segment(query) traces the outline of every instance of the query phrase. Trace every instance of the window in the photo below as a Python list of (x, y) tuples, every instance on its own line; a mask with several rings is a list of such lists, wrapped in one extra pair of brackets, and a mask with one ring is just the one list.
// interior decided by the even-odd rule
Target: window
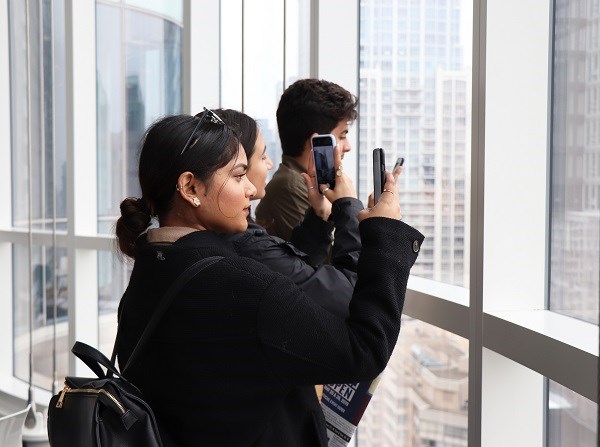
[[(591, 13), (592, 2), (584, 4), (579, 9), (569, 8), (570, 2), (566, 0), (558, 0), (555, 4), (555, 15), (553, 75), (552, 160), (550, 258), (550, 309), (554, 311), (593, 323), (598, 324), (600, 253), (600, 207), (597, 199), (600, 195), (600, 173), (595, 167), (600, 156), (600, 141), (592, 135), (600, 124), (598, 113), (588, 112), (583, 109), (583, 103), (597, 97), (600, 92), (600, 87), (593, 77), (592, 61), (599, 56), (599, 49), (592, 36), (600, 27), (600, 16)], [(575, 101), (582, 105), (574, 110), (564, 106)], [(582, 69), (569, 70), (581, 63)], [(586, 38), (572, 39), (576, 34)], [(576, 138), (566, 138), (575, 134)]]
[[(224, 65), (221, 71), (221, 89), (222, 107), (241, 110), (259, 122), (259, 126), (267, 147), (267, 152), (276, 170), (281, 160), (281, 150), (275, 116), (279, 98), (286, 87), (298, 79), (309, 77), (310, 52), (310, 2), (306, 0), (287, 0), (283, 2), (279, 0), (248, 0), (225, 2), (221, 6), (221, 60)], [(255, 26), (259, 23), (265, 23), (268, 28), (268, 33), (263, 26)]]
[(114, 223), (120, 214), (119, 205), (124, 196), (140, 196), (137, 173), (138, 143), (145, 129), (161, 115), (182, 113), (182, 25), (157, 15), (99, 2), (97, 6), (97, 65), (98, 175), (98, 233), (111, 234)]
[[(36, 246), (30, 247), (15, 243), (12, 248), (13, 256), (13, 279), (15, 316), (14, 339), (14, 375), (24, 381), (29, 381), (29, 351), (32, 347), (33, 383), (41, 388), (52, 389), (55, 369), (60, 378), (67, 375), (67, 358), (68, 348), (67, 343), (68, 327), (67, 323), (68, 311), (67, 286), (67, 258), (65, 249), (46, 246)], [(48, 356), (48, 352), (57, 352), (57, 356)], [(56, 344), (53, 335), (56, 331)], [(30, 314), (34, 319), (30, 322)]]
[(553, 381), (549, 381), (548, 394), (548, 447), (587, 446), (596, 445), (596, 434), (598, 405), (586, 398)]
[[(69, 370), (69, 340), (72, 335), (70, 297), (78, 291), (76, 307), (97, 306), (104, 323), (99, 325), (100, 338), (106, 342), (100, 348), (110, 353), (116, 327), (116, 307), (128, 276), (127, 268), (116, 261), (111, 250), (95, 251), (110, 238), (97, 237), (82, 248), (81, 234), (111, 234), (121, 199), (128, 195), (137, 195), (137, 145), (144, 128), (160, 115), (181, 112), (182, 101), (181, 80), (181, 23), (173, 22), (172, 14), (155, 9), (150, 12), (120, 4), (98, 1), (96, 10), (97, 50), (86, 48), (86, 56), (97, 54), (96, 71), (77, 66), (75, 79), (85, 79), (98, 88), (88, 91), (96, 96), (97, 111), (87, 115), (98, 118), (85, 138), (97, 139), (97, 153), (93, 153), (94, 145), (76, 141), (74, 150), (78, 158), (95, 157), (96, 161), (83, 166), (97, 172), (84, 172), (85, 178), (68, 179), (68, 155), (69, 145), (68, 136), (67, 92), (73, 87), (65, 82), (68, 73), (65, 2), (31, 2), (9, 1), (11, 107), (12, 209), (10, 259), (12, 270), (14, 376), (48, 390), (58, 385)], [(67, 194), (68, 189), (89, 190), (97, 193), (97, 201), (87, 196), (84, 202), (87, 206), (75, 208)], [(68, 221), (76, 217), (76, 221), (97, 221), (96, 231), (91, 227), (82, 230)], [(94, 16), (93, 8), (87, 17), (77, 16), (78, 22)], [(89, 328), (92, 332), (97, 326), (95, 321)], [(74, 277), (76, 263), (80, 273)], [(20, 239), (23, 229), (28, 237)], [(77, 320), (85, 313), (79, 310)]]
[[(422, 27), (414, 23), (414, 44), (424, 41), (428, 23), (434, 28), (444, 23), (452, 8), (447, 3), (427, 6), (423, 2), (415, 4), (405, 0), (391, 0), (384, 3), (372, 1), (361, 2), (360, 13), (366, 28), (361, 34), (360, 72), (361, 88), (359, 97), (369, 112), (361, 116), (370, 120), (379, 113), (383, 113), (389, 104), (402, 115), (411, 117), (402, 131), (384, 134), (364, 119), (360, 121), (359, 150), (369, 154), (374, 147), (384, 147), (388, 169), (392, 169), (395, 159), (401, 156), (406, 159), (404, 171), (400, 178), (400, 188), (406, 196), (412, 196), (418, 199), (404, 202), (402, 213), (405, 221), (417, 228), (433, 222), (422, 211), (431, 205), (442, 207), (450, 204), (441, 194), (449, 192), (456, 196), (464, 209), (468, 209), (470, 196), (464, 184), (455, 182), (465, 171), (464, 160), (469, 158), (469, 147), (459, 143), (470, 139), (470, 97), (464, 93), (471, 90), (471, 73), (468, 62), (460, 53), (454, 58), (446, 58), (445, 53), (455, 54), (452, 49), (471, 45), (470, 41), (452, 40), (453, 33), (458, 35), (459, 29), (444, 27), (440, 32), (447, 44), (439, 47), (439, 52), (432, 51), (434, 47), (413, 47), (409, 53), (393, 53), (390, 68), (385, 69), (380, 58), (374, 50), (381, 40), (380, 16), (372, 13), (384, 4), (393, 4), (395, 8), (406, 8), (411, 16), (422, 21)], [(463, 232), (467, 241), (469, 236), (464, 217), (447, 211), (435, 223), (432, 232), (427, 234), (413, 273), (423, 277), (446, 281), (461, 286), (468, 286), (469, 251), (463, 242), (459, 248), (464, 257), (454, 259), (450, 270), (443, 273), (441, 250), (451, 248), (435, 242), (441, 235), (441, 225), (451, 225)], [(365, 201), (372, 188), (371, 156), (359, 165), (359, 177), (368, 179), (366, 188), (359, 191), (360, 198)], [(433, 151), (439, 157), (434, 165), (424, 165), (423, 160), (413, 163), (414, 158)], [(416, 87), (403, 74), (391, 70), (391, 66), (410, 66), (410, 76), (420, 80)], [(456, 14), (452, 20), (469, 29), (460, 30), (461, 35), (469, 35), (470, 23)], [(391, 86), (369, 81), (371, 76), (379, 76), (379, 69), (382, 76), (391, 80)], [(394, 25), (395, 35), (391, 37), (400, 44), (404, 27)], [(386, 145), (378, 138), (385, 137), (390, 143)], [(427, 64), (432, 64), (437, 70), (427, 70)], [(410, 154), (403, 147), (410, 143)], [(437, 187), (448, 182), (450, 186), (446, 188)], [(399, 16), (393, 16), (391, 20), (400, 21)], [(423, 195), (423, 191), (432, 191), (431, 195)], [(388, 98), (379, 105), (380, 98)], [(375, 122), (381, 122), (381, 117), (376, 117)], [(461, 165), (454, 160), (463, 160)], [(454, 272), (465, 272), (456, 276)]]
[[(600, 16), (592, 11), (594, 2), (584, 2), (577, 8), (570, 8), (574, 3), (567, 0), (557, 0), (554, 4), (554, 31), (551, 169), (550, 262), (549, 307), (552, 311), (598, 325), (600, 286), (600, 205), (597, 198), (600, 194), (600, 176), (595, 161), (600, 155), (600, 141), (594, 136), (600, 122), (600, 116), (584, 104), (593, 104), (600, 90), (593, 67), (600, 50), (594, 37), (600, 26)], [(598, 405), (551, 380), (548, 389), (548, 446), (593, 445), (596, 438)]]
[[(371, 151), (376, 146), (386, 147), (389, 168), (399, 155), (407, 159), (400, 186), (404, 219), (428, 236), (410, 278), (398, 346), (359, 428), (356, 445), (378, 447), (393, 445), (467, 446), (512, 445), (592, 447), (597, 433), (598, 302), (600, 177), (600, 104), (599, 1), (547, 0), (487, 2), (474, 36), (478, 51), (471, 62), (471, 8), (482, 4), (468, 0), (248, 0), (182, 1), (102, 0), (83, 2), (2, 0), (8, 7), (0, 10), (0, 91), (0, 115), (0, 184), (8, 199), (0, 203), (0, 278), (5, 301), (0, 299), (0, 392), (27, 399), (27, 382), (32, 376), (39, 408), (48, 402), (51, 387), (59, 385), (63, 375), (84, 373), (86, 367), (67, 352), (75, 339), (97, 344), (108, 355), (113, 344), (118, 301), (128, 280), (130, 266), (116, 259), (110, 232), (123, 196), (137, 194), (135, 140), (148, 123), (163, 113), (196, 112), (201, 105), (239, 108), (259, 119), (272, 159), (280, 153), (274, 117), (279, 95), (296, 78), (314, 76), (336, 82), (359, 94), (361, 116), (349, 133), (355, 150), (344, 158), (344, 170), (352, 176), (363, 200), (372, 188)], [(258, 17), (272, 17), (267, 31), (255, 25)], [(510, 159), (510, 182), (503, 168)], [(327, 25), (342, 22), (343, 40), (337, 27)]]
[[(64, 335), (67, 329), (65, 321), (68, 316), (66, 262), (66, 249), (56, 246), (56, 238), (66, 231), (66, 166), (64, 8), (60, 2), (33, 2), (9, 1), (10, 35), (10, 80), (12, 180), (12, 230), (27, 232), (29, 237), (22, 242), (11, 244), (13, 270), (12, 289), (14, 316), (13, 338), (14, 350), (14, 375), (26, 381), (32, 376), (34, 384), (46, 388), (52, 387), (54, 362), (47, 362), (47, 353), (53, 349), (52, 338), (47, 335), (56, 330)], [(63, 346), (58, 346), (61, 350), (60, 362), (64, 373), (66, 353)], [(45, 234), (43, 245), (33, 242), (36, 234)], [(30, 347), (32, 370), (30, 371)]]
[(403, 317), (401, 336), (380, 383), (361, 421), (357, 435), (358, 445), (369, 447), (381, 447), (395, 445), (441, 445), (445, 442), (452, 442), (459, 446), (467, 446), (468, 359), (468, 340), (418, 320)]

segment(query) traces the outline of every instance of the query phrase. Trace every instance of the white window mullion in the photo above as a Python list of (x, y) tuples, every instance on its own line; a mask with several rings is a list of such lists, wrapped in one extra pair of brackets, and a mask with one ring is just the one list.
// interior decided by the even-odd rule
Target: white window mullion
[(488, 447), (521, 447), (544, 446), (544, 412), (541, 404), (545, 401), (544, 377), (537, 373), (505, 357), (487, 349), (483, 349), (483, 356), (482, 393), (484, 397), (482, 401), (482, 440), (481, 445)]
[[(485, 311), (544, 309), (547, 277), (546, 253), (547, 249), (548, 212), (547, 201), (548, 177), (547, 167), (549, 124), (548, 116), (549, 100), (548, 96), (550, 32), (550, 9), (548, 0), (535, 0), (524, 2), (516, 0), (490, 2), (487, 25), (486, 128), (485, 200), (486, 204), (484, 279)], [(509, 33), (506, 27), (506, 23), (511, 23)]]
[[(316, 31), (318, 38), (318, 42), (316, 46), (317, 54), (317, 72), (316, 77), (338, 84), (357, 96), (359, 91), (359, 57), (358, 50), (359, 46), (358, 23), (359, 4), (357, 0), (328, 0), (312, 2), (312, 6), (317, 8), (318, 20), (318, 27)], [(358, 123), (354, 123), (348, 134), (348, 139), (353, 149), (353, 157), (344, 158), (344, 170), (356, 183), (357, 175), (358, 149)]]
[[(358, 26), (359, 20), (359, 0), (312, 0), (311, 5), (310, 68), (310, 76), (336, 83), (358, 96), (359, 92), (359, 56), (358, 52), (359, 44)], [(350, 127), (347, 138), (353, 149), (353, 156), (344, 158), (344, 171), (358, 184), (357, 168), (359, 156), (358, 149), (358, 121)], [(355, 446), (356, 438), (355, 436), (350, 443), (351, 447)]]
[[(96, 129), (96, 4), (95, 0), (71, 0), (66, 2), (67, 82), (67, 159), (68, 273), (69, 307), (69, 348), (77, 339), (96, 347), (98, 343), (98, 306), (97, 255), (96, 250), (78, 249), (76, 235), (97, 235), (97, 167), (96, 148), (97, 144)], [(69, 374), (79, 374), (84, 372), (85, 367), (70, 354), (69, 359)]]
[(220, 58), (221, 43), (220, 38), (220, 0), (205, 0), (201, 2), (188, 0), (184, 0), (183, 53), (183, 113), (194, 114), (202, 111), (202, 107), (216, 107), (221, 105), (220, 88), (221, 63)]
[[(482, 323), (483, 351), (481, 381), (481, 445), (490, 446), (510, 445), (515, 446), (543, 445), (545, 437), (546, 398), (543, 367), (536, 372), (529, 366), (536, 356), (516, 356), (517, 348), (527, 347), (537, 337), (517, 327), (501, 336), (509, 324), (501, 324), (499, 328), (491, 325), (502, 321), (487, 315), (492, 312), (543, 310), (545, 305), (546, 279), (548, 153), (548, 97), (550, 30), (550, 15), (549, 2), (545, 0), (506, 0), (486, 2), (485, 30), (485, 106), (478, 113), (485, 116), (485, 164), (483, 168), (485, 213), (483, 258), (479, 260), (483, 266), (483, 308), (486, 313)], [(512, 428), (502, 431), (500, 425)]]

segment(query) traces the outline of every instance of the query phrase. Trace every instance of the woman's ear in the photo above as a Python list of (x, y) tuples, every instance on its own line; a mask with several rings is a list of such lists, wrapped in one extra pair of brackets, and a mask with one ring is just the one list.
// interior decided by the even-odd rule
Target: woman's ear
[(205, 189), (203, 182), (197, 179), (192, 172), (186, 171), (179, 175), (177, 182), (176, 189), (182, 199), (195, 207), (199, 207), (201, 203), (200, 197), (204, 195)]

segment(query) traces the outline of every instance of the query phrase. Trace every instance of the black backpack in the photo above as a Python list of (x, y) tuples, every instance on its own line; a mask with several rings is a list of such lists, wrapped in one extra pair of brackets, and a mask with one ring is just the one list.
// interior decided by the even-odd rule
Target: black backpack
[[(219, 261), (223, 257), (213, 256), (196, 262), (185, 270), (168, 289), (143, 332), (126, 365), (120, 374), (114, 364), (118, 335), (111, 361), (96, 349), (84, 343), (76, 342), (71, 351), (96, 374), (98, 378), (67, 377), (62, 391), (51, 398), (48, 409), (48, 434), (51, 447), (127, 447), (164, 447), (153, 411), (145, 400), (140, 390), (126, 379), (123, 374), (139, 355), (164, 313), (183, 286), (200, 271)], [(107, 368), (105, 374), (101, 366)]]

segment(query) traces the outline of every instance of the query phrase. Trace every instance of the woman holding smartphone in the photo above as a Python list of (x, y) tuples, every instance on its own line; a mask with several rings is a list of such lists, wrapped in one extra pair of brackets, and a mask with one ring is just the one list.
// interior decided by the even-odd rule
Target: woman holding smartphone
[[(221, 235), (225, 240), (229, 241), (239, 255), (249, 257), (288, 277), (305, 291), (316, 302), (324, 308), (341, 316), (347, 316), (349, 303), (356, 280), (357, 263), (361, 248), (358, 214), (364, 207), (358, 199), (350, 179), (344, 174), (335, 190), (327, 191), (329, 199), (316, 192), (316, 188), (309, 188), (309, 199), (312, 205), (301, 224), (293, 231), (291, 243), (277, 237), (269, 235), (263, 227), (250, 220), (247, 232)], [(236, 130), (249, 162), (247, 176), (257, 189), (251, 200), (258, 200), (264, 197), (267, 177), (273, 166), (266, 152), (266, 145), (255, 120), (241, 112), (229, 109), (214, 110), (227, 125)], [(305, 179), (310, 186), (315, 185), (314, 179), (307, 175)], [(321, 264), (329, 254), (331, 248), (330, 264)], [(336, 151), (336, 163), (341, 164), (340, 153)], [(332, 234), (335, 228), (336, 242), (332, 247)]]
[[(140, 198), (126, 198), (121, 204), (121, 216), (117, 224), (117, 241), (122, 252), (134, 260), (130, 282), (120, 304), (120, 340), (117, 349), (120, 364), (126, 363), (157, 302), (178, 274), (197, 260), (216, 255), (224, 257), (191, 280), (171, 305), (137, 364), (132, 365), (127, 378), (142, 390), (155, 413), (161, 431), (180, 446), (212, 445), (293, 446), (327, 445), (324, 418), (314, 392), (313, 384), (356, 382), (374, 379), (385, 366), (397, 340), (407, 279), (424, 236), (399, 220), (400, 210), (397, 187), (391, 175), (387, 175), (386, 192), (374, 208), (359, 213), (362, 250), (358, 264), (358, 278), (347, 319), (324, 310), (289, 279), (248, 258), (238, 256), (219, 235), (245, 232), (255, 186), (246, 177), (248, 161), (237, 135), (218, 115), (208, 110), (194, 117), (183, 115), (167, 117), (155, 122), (144, 135), (139, 164)], [(148, 229), (152, 217), (157, 217), (160, 227)]]

